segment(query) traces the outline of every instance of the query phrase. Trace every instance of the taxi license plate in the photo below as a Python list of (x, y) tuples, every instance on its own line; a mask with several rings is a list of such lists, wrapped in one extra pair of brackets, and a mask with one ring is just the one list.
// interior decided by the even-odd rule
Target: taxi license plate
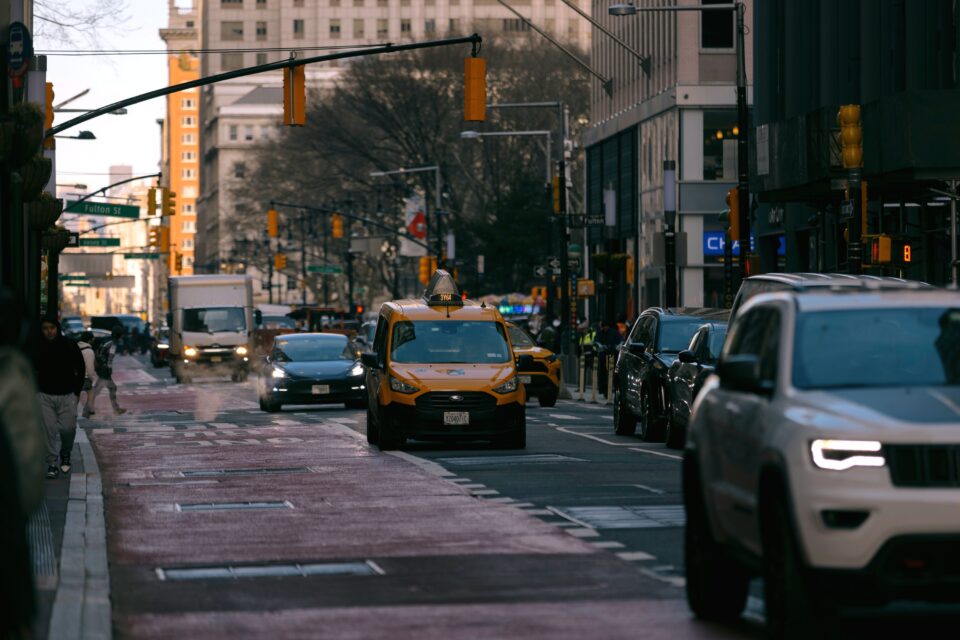
[(444, 412), (443, 417), (443, 425), (469, 425), (469, 412)]
[(531, 382), (531, 376), (527, 375), (520, 375), (522, 376), (519, 376), (521, 384), (530, 384)]
[(312, 394), (317, 395), (325, 395), (330, 393), (330, 389), (329, 385), (312, 385)]
[(222, 357), (220, 356), (211, 356), (211, 362), (220, 362), (222, 361)]

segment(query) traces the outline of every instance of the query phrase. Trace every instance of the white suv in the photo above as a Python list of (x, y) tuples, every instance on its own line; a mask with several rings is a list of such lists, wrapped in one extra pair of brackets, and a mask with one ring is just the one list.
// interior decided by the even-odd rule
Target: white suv
[(716, 619), (735, 618), (743, 611), (750, 577), (763, 575), (767, 623), (774, 637), (808, 637), (841, 604), (878, 604), (901, 598), (932, 600), (960, 600), (960, 292), (929, 289), (834, 292), (785, 292), (758, 295), (743, 306), (729, 332), (716, 374), (709, 379), (694, 404), (684, 459), (684, 497), (688, 516), (685, 542), (688, 602), (698, 616)]

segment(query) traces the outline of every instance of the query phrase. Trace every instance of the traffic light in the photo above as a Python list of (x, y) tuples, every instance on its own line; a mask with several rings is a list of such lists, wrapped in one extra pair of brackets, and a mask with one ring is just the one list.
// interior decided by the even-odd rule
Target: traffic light
[(425, 286), (429, 284), (431, 274), (430, 269), (430, 258), (427, 256), (421, 256), (419, 263), (419, 281)]
[(486, 98), (486, 66), (485, 59), (477, 57), (469, 57), (464, 59), (464, 121), (480, 122), (485, 121)]
[(279, 217), (277, 209), (270, 208), (267, 213), (267, 229), (268, 237), (273, 238), (277, 238), (279, 235)]
[(164, 188), (162, 191), (162, 199), (161, 216), (172, 216), (176, 215), (176, 193)]
[(277, 270), (284, 270), (287, 266), (287, 259), (285, 254), (281, 253), (277, 253), (274, 257), (274, 268)]
[(178, 252), (175, 256), (175, 268), (178, 273), (182, 272), (183, 264), (183, 258), (182, 254)]
[(841, 160), (844, 168), (854, 168), (861, 167), (863, 163), (861, 116), (861, 106), (854, 104), (840, 106), (837, 118), (840, 126)]
[(728, 209), (720, 214), (721, 223), (725, 223), (724, 228), (727, 234), (727, 239), (731, 242), (739, 240), (740, 236), (739, 192), (739, 188), (735, 187), (728, 190), (725, 198)]
[(156, 247), (160, 246), (160, 227), (156, 226), (151, 226), (148, 231), (148, 236), (147, 245), (151, 247)]
[(332, 238), (339, 239), (344, 237), (344, 232), (343, 217), (339, 214), (332, 214)]
[(360, 316), (363, 314), (364, 310), (364, 306), (362, 305), (356, 305), (354, 310), (355, 314), (355, 315)]
[(552, 179), (553, 210), (555, 214), (561, 214), (561, 179), (559, 175), (554, 175)]
[(156, 194), (157, 190), (154, 186), (148, 189), (147, 200), (147, 211), (149, 216), (156, 215), (157, 211), (157, 205)]
[(161, 253), (169, 253), (170, 249), (170, 231), (169, 227), (165, 226), (159, 226), (159, 245)]
[(283, 83), (283, 124), (291, 126), (303, 126), (305, 122), (305, 65), (284, 68)]
[[(53, 104), (55, 95), (53, 87), (53, 83), (47, 82), (45, 88), (45, 123), (44, 130), (47, 131), (53, 127), (54, 115), (54, 106)], [(43, 146), (44, 149), (53, 149), (55, 146), (55, 140), (53, 136), (49, 136), (44, 139)]]
[(869, 259), (871, 264), (878, 265), (888, 264), (905, 266), (912, 263), (912, 242), (905, 239), (893, 237), (883, 234), (870, 238)]

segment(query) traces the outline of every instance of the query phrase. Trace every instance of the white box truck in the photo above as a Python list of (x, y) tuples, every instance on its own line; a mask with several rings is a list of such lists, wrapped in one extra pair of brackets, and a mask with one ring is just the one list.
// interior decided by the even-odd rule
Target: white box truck
[(170, 328), (170, 359), (172, 373), (179, 383), (189, 382), (196, 375), (229, 375), (234, 382), (243, 382), (248, 375), (252, 354), (252, 340), (254, 325), (252, 281), (248, 275), (192, 275), (169, 277)]

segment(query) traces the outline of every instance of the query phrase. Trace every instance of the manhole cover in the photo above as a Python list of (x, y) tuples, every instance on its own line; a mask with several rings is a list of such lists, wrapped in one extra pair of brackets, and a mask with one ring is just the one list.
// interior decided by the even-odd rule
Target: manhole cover
[(683, 527), (685, 523), (685, 513), (683, 505), (664, 505), (660, 506), (611, 506), (547, 507), (552, 512), (575, 523), (595, 529), (630, 529), (672, 527)]
[(531, 454), (525, 455), (481, 456), (439, 458), (437, 461), (450, 466), (516, 465), (527, 464), (544, 464), (557, 463), (588, 462), (588, 460), (556, 454)]
[(308, 473), (312, 470), (306, 467), (281, 467), (277, 468), (260, 468), (238, 469), (195, 470), (189, 471), (182, 471), (178, 474), (183, 477), (218, 477), (236, 475), (262, 475), (279, 474), (302, 473)]
[(251, 501), (249, 502), (198, 503), (190, 504), (176, 504), (177, 510), (183, 512), (227, 510), (277, 509), (290, 508), (294, 506), (288, 501)]
[(159, 580), (198, 580), (282, 577), (330, 576), (347, 575), (384, 575), (383, 570), (371, 560), (362, 562), (322, 563), (255, 565), (234, 566), (230, 565), (187, 568), (157, 568), (156, 572)]

